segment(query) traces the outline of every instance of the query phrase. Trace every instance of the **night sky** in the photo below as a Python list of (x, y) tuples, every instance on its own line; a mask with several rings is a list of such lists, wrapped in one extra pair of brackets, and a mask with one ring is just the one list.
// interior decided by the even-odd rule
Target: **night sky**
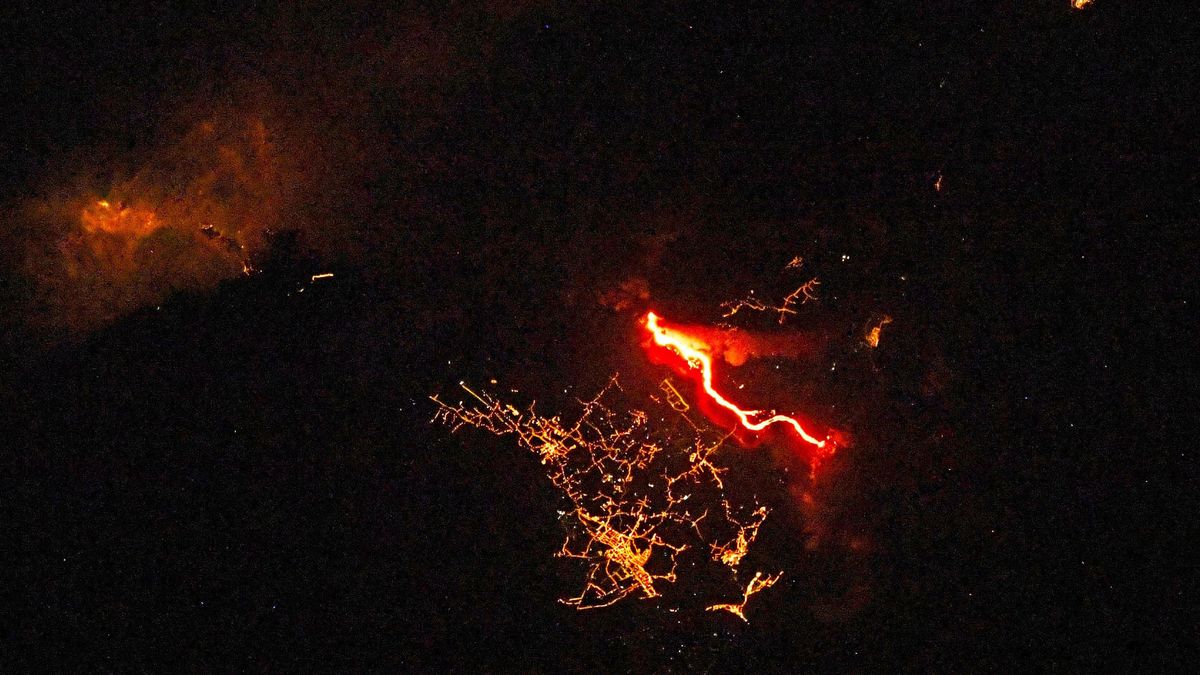
[[(938, 670), (1170, 671), (1196, 667), (1198, 654), (1197, 452), (1183, 430), (1196, 413), (1195, 316), (1198, 243), (1200, 14), (1188, 3), (953, 2), (631, 3), (374, 3), (238, 3), (196, 11), (161, 3), (9, 3), (0, 12), (0, 206), (0, 477), (3, 568), (0, 665), (7, 671), (769, 672)], [(561, 556), (564, 503), (535, 457), (508, 438), (435, 424), (433, 394), (458, 401), (460, 381), (496, 392), (514, 405), (567, 416), (617, 373), (631, 398), (653, 390), (671, 370), (646, 358), (641, 318), (651, 309), (679, 322), (805, 341), (804, 354), (770, 354), (721, 372), (740, 399), (796, 411), (853, 439), (810, 476), (807, 457), (778, 439), (719, 451), (734, 495), (772, 509), (746, 564), (785, 575), (748, 603), (747, 621), (695, 605), (712, 584), (702, 575), (664, 586), (664, 595), (581, 612), (558, 601), (579, 591), (585, 567)], [(820, 291), (781, 326), (773, 316), (722, 317), (722, 301), (782, 297), (811, 277)], [(891, 318), (874, 349), (863, 338), (885, 315)]]

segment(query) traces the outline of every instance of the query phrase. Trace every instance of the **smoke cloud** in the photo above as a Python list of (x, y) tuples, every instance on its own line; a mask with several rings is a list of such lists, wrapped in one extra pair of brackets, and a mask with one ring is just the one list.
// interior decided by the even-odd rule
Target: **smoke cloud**
[[(396, 242), (406, 236), (403, 216), (424, 206), (434, 154), (409, 152), (447, 116), (450, 80), (467, 72), (461, 50), (435, 16), (393, 9), (381, 11), (369, 27), (332, 13), (294, 13), (279, 7), (256, 23), (270, 27), (265, 36), (223, 36), (233, 47), (198, 74), (196, 80), (159, 93), (136, 92), (137, 98), (155, 101), (153, 132), (95, 139), (47, 159), (41, 174), (29, 178), (33, 188), (1, 205), (4, 222), (0, 242), (10, 279), (0, 290), (8, 321), (43, 335), (80, 336), (134, 310), (159, 303), (176, 291), (203, 291), (226, 279), (252, 272), (280, 233), (292, 233), (305, 250), (324, 260), (358, 258), (372, 251), (397, 249)], [(123, 116), (129, 107), (118, 100), (135, 94), (128, 88), (109, 88), (100, 83), (91, 96), (110, 101), (94, 106)], [(263, 44), (237, 44), (254, 37)]]

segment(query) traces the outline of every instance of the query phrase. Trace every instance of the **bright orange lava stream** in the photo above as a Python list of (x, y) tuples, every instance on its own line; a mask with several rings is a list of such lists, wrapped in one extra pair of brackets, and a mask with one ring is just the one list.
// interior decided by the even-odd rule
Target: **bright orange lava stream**
[(743, 410), (721, 395), (713, 386), (713, 369), (709, 346), (702, 341), (665, 327), (660, 323), (659, 318), (654, 312), (648, 312), (646, 319), (646, 326), (657, 345), (674, 351), (686, 360), (692, 368), (700, 370), (704, 389), (714, 402), (734, 414), (745, 428), (752, 431), (760, 431), (773, 424), (779, 423), (790, 426), (801, 439), (819, 448), (824, 448), (827, 440), (819, 440), (808, 433), (797, 420), (788, 416), (777, 414), (765, 419), (752, 421), (764, 413), (759, 410)]

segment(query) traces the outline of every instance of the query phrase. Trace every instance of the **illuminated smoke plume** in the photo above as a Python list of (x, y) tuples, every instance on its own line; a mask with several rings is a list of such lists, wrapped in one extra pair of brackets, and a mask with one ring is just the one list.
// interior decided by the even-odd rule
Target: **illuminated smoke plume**
[[(247, 12), (255, 17), (254, 41), (262, 47), (234, 50), (198, 66), (195, 81), (166, 90), (127, 91), (98, 85), (90, 94), (99, 110), (115, 110), (115, 118), (96, 116), (103, 134), (83, 137), (80, 145), (46, 158), (46, 168), (30, 178), (31, 188), (5, 204), (0, 250), (5, 275), (20, 280), (4, 288), (3, 309), (37, 336), (78, 337), (137, 310), (159, 304), (178, 291), (204, 292), (269, 258), (273, 240), (294, 242), (304, 256), (369, 263), (403, 247), (388, 246), (411, 232), (400, 226), (407, 214), (429, 212), (418, 184), (434, 173), (442, 157), (410, 151), (445, 124), (455, 78), (470, 70), (456, 51), (455, 32), (437, 13), (406, 7), (380, 7), (371, 28), (347, 33), (342, 12), (312, 13), (266, 7)], [(135, 107), (130, 95), (147, 105), (140, 124), (122, 127), (122, 112)], [(375, 190), (384, 176), (406, 187), (402, 190)]]
[(21, 270), (34, 288), (31, 322), (80, 332), (95, 328), (137, 308), (159, 302), (173, 291), (207, 289), (224, 279), (248, 272), (251, 258), (261, 251), (273, 228), (279, 228), (288, 207), (296, 202), (296, 177), (279, 134), (259, 115), (224, 108), (214, 111), (175, 138), (143, 152), (143, 162), (130, 172), (120, 172), (102, 152), (84, 159), (77, 177), (16, 208), (9, 216), (25, 224)]
[(797, 331), (782, 333), (761, 332), (734, 327), (676, 323), (672, 323), (672, 330), (680, 334), (686, 335), (698, 345), (703, 345), (704, 352), (734, 367), (740, 366), (753, 359), (773, 357), (800, 358), (812, 358), (817, 356), (823, 348), (814, 335)]
[(561, 514), (569, 534), (558, 552), (561, 557), (580, 560), (588, 567), (581, 593), (561, 601), (581, 610), (609, 606), (631, 596), (647, 599), (662, 597), (665, 586), (681, 581), (680, 555), (690, 550), (704, 555), (711, 564), (722, 565), (735, 581), (738, 569), (769, 511), (760, 506), (741, 517), (725, 495), (724, 470), (714, 459), (724, 440), (687, 415), (690, 406), (668, 380), (661, 384), (666, 400), (653, 397), (655, 424), (651, 423), (652, 414), (613, 402), (621, 391), (614, 378), (598, 396), (581, 404), (582, 410), (572, 423), (537, 413), (532, 405), (526, 412), (463, 385), (472, 402), (451, 404), (432, 396), (438, 408), (435, 419), (456, 429), (466, 426), (476, 427), (501, 436), (513, 436), (519, 444), (539, 458), (549, 478), (569, 505)]

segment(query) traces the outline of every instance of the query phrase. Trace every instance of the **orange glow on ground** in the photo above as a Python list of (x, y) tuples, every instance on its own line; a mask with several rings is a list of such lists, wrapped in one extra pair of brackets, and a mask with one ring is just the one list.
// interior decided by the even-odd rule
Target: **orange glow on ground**
[(107, 200), (101, 199), (84, 208), (80, 215), (80, 222), (86, 232), (104, 232), (141, 239), (160, 229), (163, 225), (157, 218), (155, 212), (147, 208), (125, 206), (119, 203), (115, 205)]
[(655, 343), (659, 346), (670, 350), (682, 357), (692, 369), (699, 371), (703, 389), (713, 402), (734, 415), (746, 430), (757, 432), (777, 423), (792, 429), (797, 437), (818, 448), (825, 448), (828, 439), (819, 439), (808, 432), (795, 418), (771, 412), (769, 417), (764, 417), (767, 413), (760, 410), (744, 410), (733, 403), (715, 389), (713, 382), (713, 360), (711, 354), (711, 347), (700, 339), (663, 326), (658, 316), (653, 312), (648, 312), (645, 324)]
[(865, 337), (866, 343), (872, 348), (876, 348), (879, 346), (882, 330), (885, 325), (892, 323), (892, 320), (890, 316), (885, 315), (877, 324), (870, 329)]

